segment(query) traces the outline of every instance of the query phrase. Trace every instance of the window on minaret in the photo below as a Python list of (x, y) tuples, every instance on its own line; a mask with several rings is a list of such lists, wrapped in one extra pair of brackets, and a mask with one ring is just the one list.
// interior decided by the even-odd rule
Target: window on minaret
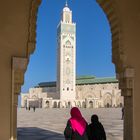
[(68, 41), (66, 41), (66, 45), (71, 45), (71, 43), (68, 39)]

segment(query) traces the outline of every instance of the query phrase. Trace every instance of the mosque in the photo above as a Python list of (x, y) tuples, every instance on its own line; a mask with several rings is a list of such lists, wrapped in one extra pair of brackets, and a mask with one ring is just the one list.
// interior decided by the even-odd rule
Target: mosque
[(118, 87), (118, 81), (115, 77), (111, 77), (97, 78), (98, 77), (88, 75), (76, 77), (76, 25), (72, 20), (72, 11), (71, 11), (66, 3), (65, 7), (63, 9), (61, 16), (61, 20), (57, 27), (57, 81), (40, 83), (36, 86), (32, 88), (30, 88), (28, 93), (22, 93), (21, 96), (21, 107), (28, 107), (51, 108), (69, 108), (75, 106), (82, 108), (90, 108), (111, 107), (122, 107), (124, 103), (123, 101), (123, 97), (121, 95), (121, 91)]

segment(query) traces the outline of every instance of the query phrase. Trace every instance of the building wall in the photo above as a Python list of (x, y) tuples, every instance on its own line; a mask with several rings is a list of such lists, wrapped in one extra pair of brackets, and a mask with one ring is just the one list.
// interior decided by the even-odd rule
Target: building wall
[[(58, 94), (56, 91), (56, 87), (35, 88), (32, 88), (30, 89), (28, 94), (22, 94), (22, 98), (21, 103), (22, 103), (22, 107), (25, 107), (24, 103), (27, 103), (27, 99), (28, 101), (34, 99), (36, 100), (42, 98), (42, 100), (44, 100), (42, 104), (43, 104), (42, 107), (46, 107), (48, 104), (49, 101), (49, 106), (47, 107), (55, 107), (53, 106), (62, 107), (68, 107), (68, 101), (70, 104), (70, 106), (76, 106), (83, 107), (81, 102), (85, 102), (87, 108), (91, 107), (92, 106), (92, 108), (105, 107), (122, 107), (124, 103), (123, 101), (123, 97), (121, 96), (121, 92), (118, 88), (118, 83), (112, 83), (108, 84), (101, 84), (83, 85), (77, 85), (76, 88), (76, 96), (75, 103), (73, 102), (75, 101), (68, 98), (64, 100), (62, 100), (60, 99)], [(54, 105), (54, 102), (56, 102), (57, 105)], [(91, 105), (92, 104), (93, 104), (95, 105)], [(80, 101), (80, 105), (79, 103)], [(44, 92), (41, 92), (42, 91)], [(60, 104), (62, 105), (59, 105)]]
[(111, 107), (116, 107), (120, 105), (121, 103), (123, 106), (123, 97), (121, 97), (121, 92), (118, 88), (118, 83), (113, 83), (109, 84), (101, 84), (89, 85), (85, 85), (77, 86), (76, 89), (76, 98), (77, 100), (82, 99), (98, 99), (100, 103), (99, 102), (99, 107), (107, 107), (107, 103), (109, 103)]

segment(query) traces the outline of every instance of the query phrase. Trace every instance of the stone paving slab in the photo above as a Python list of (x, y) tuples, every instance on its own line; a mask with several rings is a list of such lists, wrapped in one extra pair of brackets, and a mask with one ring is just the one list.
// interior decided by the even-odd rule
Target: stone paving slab
[[(18, 126), (18, 140), (64, 140), (63, 132), (67, 121), (70, 116), (69, 111), (71, 110), (69, 109), (36, 109), (36, 111), (34, 113), (32, 109), (29, 111), (28, 110), (19, 108), (18, 111), (17, 128)], [(104, 126), (107, 136), (107, 140), (123, 140), (123, 122), (121, 119), (121, 109), (115, 108), (103, 109), (105, 108), (101, 108), (99, 109), (81, 109), (81, 111), (88, 123), (90, 122), (90, 118), (93, 113), (98, 115), (100, 120)]]

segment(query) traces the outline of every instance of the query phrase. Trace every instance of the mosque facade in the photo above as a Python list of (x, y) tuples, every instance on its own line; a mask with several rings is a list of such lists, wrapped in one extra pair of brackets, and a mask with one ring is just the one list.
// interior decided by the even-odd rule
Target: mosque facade
[(51, 108), (67, 108), (75, 106), (82, 108), (88, 108), (111, 107), (122, 107), (123, 105), (123, 97), (121, 96), (121, 92), (118, 87), (118, 81), (115, 77), (98, 78), (94, 76), (82, 76), (76, 77), (76, 25), (72, 20), (72, 12), (69, 8), (67, 3), (63, 9), (61, 16), (61, 20), (57, 27), (57, 80), (58, 81), (50, 82), (39, 83), (36, 87), (30, 88), (28, 93), (22, 93), (21, 96), (21, 107), (28, 107)]

